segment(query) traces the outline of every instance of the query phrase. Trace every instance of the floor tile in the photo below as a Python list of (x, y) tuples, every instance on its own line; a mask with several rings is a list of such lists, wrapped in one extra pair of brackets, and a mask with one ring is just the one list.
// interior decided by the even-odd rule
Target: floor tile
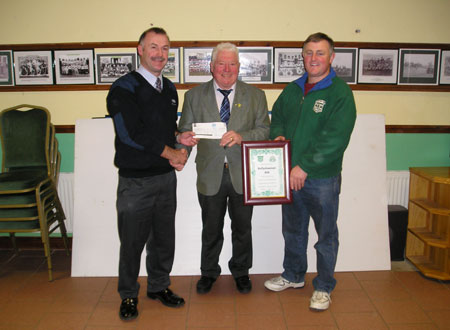
[(375, 312), (365, 312), (363, 313), (335, 313), (333, 314), (336, 320), (339, 329), (354, 330), (358, 329), (363, 330), (369, 329), (374, 330), (389, 329), (381, 317)]
[(251, 293), (249, 294), (241, 295), (236, 297), (236, 313), (239, 314), (282, 314), (283, 310), (282, 311), (281, 303), (277, 295), (268, 295), (264, 296), (260, 294), (256, 295)]
[[(107, 302), (99, 302), (94, 311), (88, 321), (87, 326), (95, 327), (98, 326), (113, 328), (114, 327), (123, 327), (134, 328), (137, 326), (140, 315), (137, 319), (129, 321), (122, 321), (119, 317), (119, 309), (120, 303), (118, 304)], [(140, 312), (140, 307), (138, 304), (138, 311)]]
[(250, 314), (242, 315), (241, 314), (237, 316), (237, 324), (236, 329), (249, 330), (283, 330), (287, 329), (287, 325), (282, 314), (256, 314), (248, 315)]
[(429, 330), (440, 329), (433, 323), (421, 323), (419, 324), (396, 324), (392, 325), (392, 323), (389, 327), (390, 330)]
[(337, 283), (336, 287), (334, 291), (334, 292), (338, 291), (347, 290), (362, 290), (361, 286), (359, 282), (356, 278), (353, 272), (337, 272), (336, 271), (335, 276)]
[(450, 329), (450, 313), (446, 310), (441, 310), (437, 311), (427, 311), (427, 314), (436, 325), (441, 329)]
[(149, 329), (168, 330), (181, 330), (186, 328), (186, 315), (172, 315), (169, 317), (161, 317), (159, 313), (144, 311), (139, 317), (137, 321), (137, 325), (136, 329), (140, 329), (145, 330)]
[(417, 303), (412, 300), (376, 300), (374, 302), (375, 306), (383, 319), (389, 324), (404, 323), (429, 323), (431, 320), (425, 313)]
[(375, 307), (365, 291), (361, 290), (340, 290), (332, 293), (331, 297), (332, 301), (330, 309), (333, 313), (338, 312), (348, 312), (352, 313), (361, 312), (372, 312), (376, 311)]
[(314, 312), (309, 309), (309, 298), (297, 301), (292, 301), (287, 303), (283, 303), (283, 307), (284, 313), (288, 327), (295, 326), (334, 326), (336, 325), (331, 313), (330, 310), (328, 310), (321, 312)]
[(234, 327), (236, 322), (236, 317), (233, 303), (192, 303), (190, 306), (187, 322), (188, 327)]
[(79, 329), (84, 330), (88, 319), (90, 315), (89, 313), (60, 313), (52, 311), (53, 312), (46, 313), (40, 321), (36, 329), (38, 330), (61, 329), (68, 329), (75, 330)]
[(367, 293), (367, 294), (372, 300), (381, 299), (400, 300), (409, 299), (410, 295), (408, 291), (404, 288), (398, 280), (394, 279), (395, 280), (364, 280), (360, 281), (363, 288)]
[(313, 312), (309, 310), (309, 301), (313, 291), (312, 281), (317, 273), (307, 273), (305, 277), (305, 287), (301, 289), (290, 289), (280, 292), (273, 292), (264, 287), (265, 281), (280, 274), (250, 274), (253, 288), (249, 294), (242, 294), (237, 291), (233, 276), (223, 275), (218, 278), (210, 293), (202, 295), (196, 293), (196, 284), (200, 276), (172, 276), (170, 288), (187, 301), (182, 308), (169, 308), (157, 300), (151, 300), (146, 295), (146, 277), (137, 278), (141, 286), (138, 305), (139, 315), (137, 319), (127, 322), (120, 320), (119, 315), (120, 298), (117, 290), (118, 282), (117, 277), (70, 277), (71, 262), (64, 250), (52, 251), (52, 258), (54, 281), (49, 283), (47, 265), (42, 250), (22, 250), (19, 256), (12, 258), (12, 251), (0, 250), (0, 330), (55, 329), (85, 329), (89, 330), (114, 329), (222, 329), (286, 329), (290, 330), (303, 329), (388, 329), (399, 330), (450, 329), (450, 283), (426, 278), (416, 271), (398, 263), (396, 271), (336, 272), (337, 286), (331, 295), (332, 303), (326, 312)]

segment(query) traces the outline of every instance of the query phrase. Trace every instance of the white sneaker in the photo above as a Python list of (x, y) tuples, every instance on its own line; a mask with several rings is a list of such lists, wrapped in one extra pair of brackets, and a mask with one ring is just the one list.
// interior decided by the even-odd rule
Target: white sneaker
[(291, 282), (287, 280), (281, 276), (279, 276), (266, 281), (265, 282), (264, 284), (267, 289), (274, 291), (280, 291), (284, 290), (288, 288), (300, 288), (304, 287), (304, 282), (294, 283), (296, 282)]
[(331, 298), (329, 293), (322, 291), (316, 291), (318, 290), (314, 291), (310, 301), (310, 309), (316, 311), (324, 311), (328, 309), (331, 302)]

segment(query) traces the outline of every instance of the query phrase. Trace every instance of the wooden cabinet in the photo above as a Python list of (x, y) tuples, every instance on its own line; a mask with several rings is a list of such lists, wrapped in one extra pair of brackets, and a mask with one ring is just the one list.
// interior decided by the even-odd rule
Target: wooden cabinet
[(450, 167), (418, 167), (410, 169), (409, 207), (407, 240), (406, 245), (406, 256), (425, 276), (442, 280), (450, 280)]

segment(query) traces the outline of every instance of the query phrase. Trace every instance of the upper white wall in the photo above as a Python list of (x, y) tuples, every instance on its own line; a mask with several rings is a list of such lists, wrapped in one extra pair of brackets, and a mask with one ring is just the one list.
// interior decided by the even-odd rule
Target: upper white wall
[[(320, 1), (286, 0), (277, 1), (267, 0), (230, 0), (226, 1), (196, 0), (149, 1), (85, 0), (68, 1), (52, 0), (2, 0), (0, 14), (0, 44), (17, 43), (88, 42), (109, 41), (132, 41), (137, 39), (141, 32), (151, 25), (162, 26), (166, 29), (173, 40), (303, 40), (311, 33), (321, 31), (329, 34), (337, 41), (400, 42), (450, 43), (450, 0), (324, 0)], [(361, 33), (355, 33), (355, 29), (360, 29)]]
[[(186, 41), (199, 40), (261, 40), (302, 41), (310, 34), (318, 31), (327, 32), (335, 41), (437, 43), (450, 43), (450, 0), (327, 0), (317, 1), (291, 0), (272, 1), (266, 0), (230, 0), (226, 1), (202, 0), (145, 1), (89, 0), (64, 1), (58, 0), (2, 0), (0, 7), (0, 44), (54, 43), (75, 42), (130, 41), (137, 40), (142, 31), (151, 26), (162, 26), (167, 30), (172, 40)], [(423, 125), (450, 125), (450, 93), (426, 92), (405, 92), (355, 91), (355, 97), (358, 113), (380, 113), (385, 115), (386, 124)], [(35, 104), (48, 107), (52, 114), (52, 121), (58, 125), (74, 124), (77, 119), (106, 115), (106, 91), (78, 91), (74, 92), (0, 92), (0, 109), (24, 103)], [(281, 90), (265, 90), (270, 109)], [(180, 90), (180, 112), (185, 91)], [(356, 28), (362, 32), (355, 33)]]

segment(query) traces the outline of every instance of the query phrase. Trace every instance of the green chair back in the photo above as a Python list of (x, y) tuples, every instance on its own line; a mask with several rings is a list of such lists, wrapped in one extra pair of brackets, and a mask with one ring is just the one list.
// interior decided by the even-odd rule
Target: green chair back
[(3, 162), (2, 163), (2, 171), (6, 172), (32, 168), (45, 170), (49, 173), (49, 158), (48, 151), (50, 128), (50, 115), (47, 109), (43, 108), (34, 108), (30, 110), (17, 110), (18, 107), (3, 110), (0, 114), (0, 134), (2, 145)]

